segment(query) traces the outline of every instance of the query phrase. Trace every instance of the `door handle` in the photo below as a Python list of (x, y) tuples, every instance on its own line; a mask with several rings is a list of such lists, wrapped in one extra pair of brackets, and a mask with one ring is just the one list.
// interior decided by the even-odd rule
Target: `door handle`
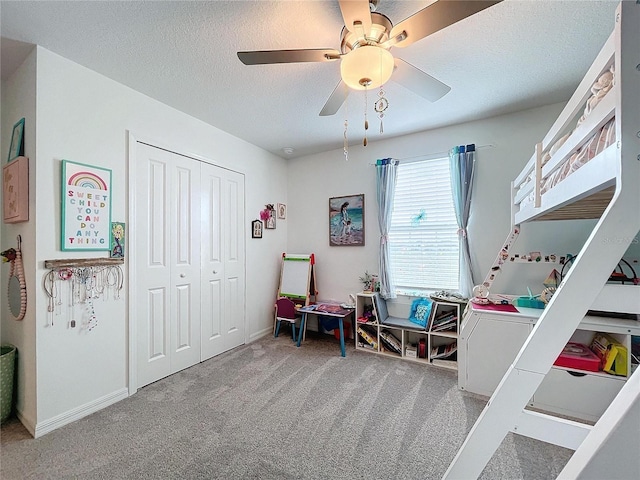
[(213, 274), (217, 274), (218, 273), (217, 270), (213, 270)]
[(180, 275), (181, 278), (185, 278), (186, 276), (186, 274), (182, 273)]

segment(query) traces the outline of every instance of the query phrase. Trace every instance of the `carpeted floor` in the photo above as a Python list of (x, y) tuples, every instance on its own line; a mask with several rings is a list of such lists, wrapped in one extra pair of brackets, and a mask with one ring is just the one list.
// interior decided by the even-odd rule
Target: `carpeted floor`
[[(5, 480), (22, 479), (336, 479), (349, 478), (440, 479), (484, 406), (485, 401), (457, 390), (456, 372), (373, 355), (348, 348), (346, 358), (339, 357), (339, 345), (331, 336), (312, 336), (298, 349), (285, 334), (276, 339), (267, 337), (202, 363), (141, 389), (137, 394), (114, 405), (34, 440), (15, 419), (2, 426), (0, 477)], [(555, 479), (573, 451), (509, 434), (484, 471), (482, 479)]]

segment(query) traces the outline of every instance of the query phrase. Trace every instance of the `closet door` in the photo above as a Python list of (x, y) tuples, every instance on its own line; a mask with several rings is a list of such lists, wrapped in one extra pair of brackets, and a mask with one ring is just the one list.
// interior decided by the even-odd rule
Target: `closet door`
[(200, 362), (200, 329), (201, 325), (200, 308), (201, 295), (200, 288), (200, 265), (201, 261), (200, 224), (200, 162), (172, 153), (174, 162), (173, 167), (172, 190), (170, 194), (171, 204), (171, 286), (171, 374)]
[(138, 293), (138, 298), (130, 300), (136, 303), (136, 318), (130, 319), (137, 322), (137, 352), (138, 386), (143, 386), (194, 364), (200, 360), (200, 243), (199, 238), (200, 224), (200, 165), (197, 161), (159, 149), (138, 142), (137, 146), (135, 223), (131, 228), (136, 228), (138, 243), (135, 247), (135, 263)]
[(244, 175), (203, 163), (201, 173), (202, 187), (202, 312), (201, 360), (205, 360), (244, 343), (245, 331), (245, 310), (244, 207)]

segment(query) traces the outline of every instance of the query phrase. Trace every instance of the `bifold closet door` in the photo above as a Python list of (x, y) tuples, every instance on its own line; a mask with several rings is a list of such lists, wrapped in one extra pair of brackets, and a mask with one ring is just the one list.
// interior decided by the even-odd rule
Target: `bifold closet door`
[(136, 305), (137, 340), (138, 385), (141, 387), (199, 362), (201, 353), (200, 330), (201, 243), (200, 238), (201, 205), (200, 198), (200, 162), (192, 159), (143, 144), (138, 142), (136, 160), (136, 187), (135, 224), (129, 228), (136, 228), (137, 244), (129, 248), (135, 249), (135, 262), (138, 298), (131, 299)]
[(245, 284), (244, 201), (244, 175), (202, 162), (201, 178), (202, 206), (202, 281), (201, 285), (202, 299), (201, 359), (204, 360), (243, 344), (245, 335)]

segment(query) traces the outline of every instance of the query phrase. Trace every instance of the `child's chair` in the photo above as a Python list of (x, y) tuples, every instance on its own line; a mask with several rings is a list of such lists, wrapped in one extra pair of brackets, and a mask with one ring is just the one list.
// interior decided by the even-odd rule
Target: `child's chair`
[(296, 334), (296, 322), (301, 316), (296, 313), (294, 302), (288, 298), (283, 297), (278, 299), (275, 305), (275, 331), (274, 336), (278, 337), (279, 332), (282, 320), (283, 321), (290, 323), (292, 332), (293, 342), (297, 341)]

